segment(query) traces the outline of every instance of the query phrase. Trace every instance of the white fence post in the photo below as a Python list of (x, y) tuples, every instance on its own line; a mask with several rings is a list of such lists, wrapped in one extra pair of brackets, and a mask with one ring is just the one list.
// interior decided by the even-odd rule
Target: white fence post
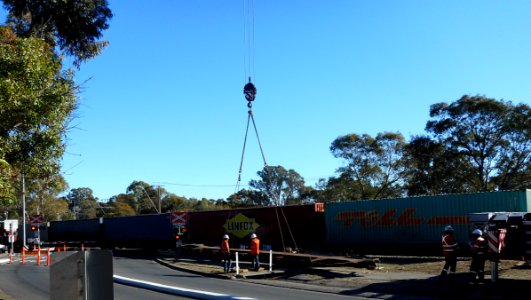
[(269, 272), (272, 272), (272, 265), (273, 253), (271, 249), (269, 252)]
[(236, 275), (239, 275), (239, 253), (237, 252), (235, 252), (236, 266)]

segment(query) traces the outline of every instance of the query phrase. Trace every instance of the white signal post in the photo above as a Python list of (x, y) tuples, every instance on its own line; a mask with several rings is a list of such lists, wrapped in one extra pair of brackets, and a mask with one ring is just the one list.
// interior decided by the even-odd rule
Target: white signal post
[(0, 221), (5, 224), (3, 226), (8, 233), (8, 243), (10, 244), (10, 248), (9, 252), (10, 258), (11, 259), (14, 254), (14, 250), (15, 232), (17, 231), (18, 227), (18, 220), (14, 219), (9, 220)]

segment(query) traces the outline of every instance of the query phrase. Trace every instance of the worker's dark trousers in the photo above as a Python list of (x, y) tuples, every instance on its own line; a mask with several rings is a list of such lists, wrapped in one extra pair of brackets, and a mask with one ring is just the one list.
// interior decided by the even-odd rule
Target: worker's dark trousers
[(474, 280), (479, 279), (477, 280), (483, 281), (484, 279), (484, 268), (486, 259), (485, 255), (473, 255), (472, 258), (471, 266), (470, 267), (470, 271), (474, 273)]
[(231, 254), (229, 253), (222, 253), (222, 259), (224, 268), (224, 272), (227, 273), (229, 272), (232, 267), (232, 261)]
[(446, 275), (457, 272), (456, 271), (457, 258), (456, 255), (451, 255), (445, 256), (445, 264), (441, 273), (442, 276)]
[(252, 267), (252, 268), (254, 271), (258, 271), (260, 267), (259, 256), (258, 254), (253, 254)]

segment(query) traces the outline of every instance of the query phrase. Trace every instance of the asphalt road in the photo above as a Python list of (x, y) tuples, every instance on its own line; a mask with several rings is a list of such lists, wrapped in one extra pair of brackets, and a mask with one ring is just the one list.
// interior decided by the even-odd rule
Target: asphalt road
[[(228, 295), (266, 300), (293, 299), (315, 300), (330, 299), (365, 299), (365, 298), (322, 293), (249, 283), (242, 280), (230, 280), (205, 277), (167, 268), (151, 260), (138, 257), (114, 257), (113, 262), (114, 274), (133, 279), (141, 280), (170, 286)], [(43, 266), (36, 266), (35, 262), (28, 261), (24, 266), (18, 262), (0, 265), (0, 289), (15, 299), (30, 299), (34, 300), (49, 299), (49, 267)], [(175, 296), (114, 283), (114, 290), (115, 299), (184, 299)]]
[(114, 262), (114, 273), (121, 276), (145, 280), (162, 284), (234, 296), (239, 297), (246, 297), (264, 300), (297, 299), (305, 300), (340, 299), (367, 299), (365, 298), (339, 295), (281, 287), (260, 285), (261, 284), (251, 283), (241, 280), (232, 280), (211, 278), (184, 272), (167, 268), (151, 260), (115, 257)]
[[(14, 264), (4, 264), (0, 265), (0, 289), (14, 299), (21, 299), (44, 300), (50, 299), (49, 290), (49, 268), (32, 264), (22, 265), (18, 263)], [(159, 300), (178, 299), (187, 299), (187, 298), (175, 296), (129, 286), (118, 284), (114, 284), (114, 299), (155, 299)]]

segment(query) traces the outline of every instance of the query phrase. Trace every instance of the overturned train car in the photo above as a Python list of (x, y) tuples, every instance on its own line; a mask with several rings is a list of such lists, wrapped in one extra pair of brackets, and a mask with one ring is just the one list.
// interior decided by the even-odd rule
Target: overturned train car
[(213, 211), (197, 211), (188, 213), (188, 225), (186, 243), (204, 244), (210, 246), (218, 246), (224, 234), (228, 234), (231, 248), (248, 248), (251, 233), (258, 234), (263, 250), (286, 251), (303, 251), (307, 249), (321, 249), (325, 247), (326, 235), (324, 213), (324, 206), (321, 202), (316, 204), (296, 205), (277, 207), (248, 208)]
[(386, 254), (441, 255), (441, 236), (443, 228), (447, 225), (452, 225), (460, 245), (460, 253), (467, 256), (469, 248), (470, 234), (473, 228), (470, 218), (470, 214), (488, 212), (529, 212), (531, 208), (531, 190), (522, 190), (484, 193), (425, 196), (379, 200), (326, 203), (325, 210), (327, 243), (336, 250), (349, 251), (360, 253), (366, 252)]
[(123, 217), (103, 218), (79, 220), (59, 221), (50, 222), (47, 231), (48, 243), (66, 243), (92, 245), (107, 248), (140, 248), (149, 249), (172, 248), (176, 245), (173, 234), (173, 228), (170, 218), (170, 214), (159, 214), (157, 215), (147, 215)]

